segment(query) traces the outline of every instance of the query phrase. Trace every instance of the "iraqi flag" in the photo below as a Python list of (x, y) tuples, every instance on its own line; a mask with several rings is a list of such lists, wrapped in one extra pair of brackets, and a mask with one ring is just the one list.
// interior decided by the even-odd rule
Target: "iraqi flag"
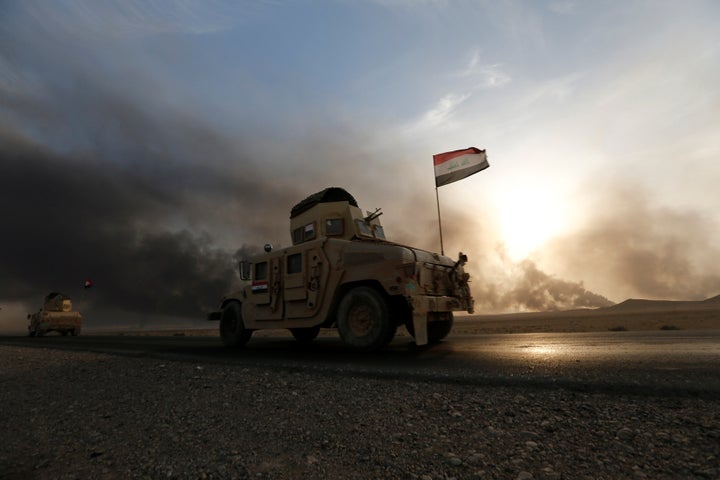
[(462, 179), (474, 174), (489, 167), (485, 150), (480, 150), (474, 147), (439, 154), (433, 155), (436, 183), (436, 187), (446, 185)]

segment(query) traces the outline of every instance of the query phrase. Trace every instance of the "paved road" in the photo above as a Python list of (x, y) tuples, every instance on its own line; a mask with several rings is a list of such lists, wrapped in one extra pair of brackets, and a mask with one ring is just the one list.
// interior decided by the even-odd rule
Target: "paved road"
[(670, 331), (461, 335), (452, 336), (437, 346), (418, 348), (406, 337), (398, 337), (386, 350), (370, 354), (349, 353), (337, 337), (320, 337), (310, 346), (300, 346), (290, 336), (253, 338), (246, 349), (239, 351), (224, 349), (217, 337), (171, 336), (87, 335), (76, 337), (47, 336), (42, 338), (0, 337), (0, 345), (9, 345), (78, 350), (205, 363), (220, 363), (251, 367), (257, 366), (317, 372), (321, 374), (414, 379), (423, 381), (506, 386), (514, 385), (539, 388), (565, 388), (583, 391), (620, 392), (641, 395), (720, 397), (720, 331)]

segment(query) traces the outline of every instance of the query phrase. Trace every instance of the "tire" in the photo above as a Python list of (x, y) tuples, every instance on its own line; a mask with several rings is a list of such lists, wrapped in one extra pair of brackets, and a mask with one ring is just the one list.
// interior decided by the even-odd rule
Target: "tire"
[[(68, 330), (63, 330), (62, 332), (61, 330), (61, 335), (63, 336), (67, 336), (69, 332)], [(74, 329), (73, 332), (74, 334)]]
[(447, 318), (440, 320), (432, 321), (428, 323), (428, 343), (437, 343), (447, 337), (452, 328), (454, 321), (452, 312), (447, 312), (443, 314), (439, 313), (436, 315), (442, 315)]
[(318, 335), (320, 331), (320, 326), (315, 327), (301, 328), (294, 328), (290, 329), (293, 336), (299, 343), (304, 344), (308, 344), (312, 342)]
[(81, 330), (80, 328), (77, 328), (70, 331), (70, 332), (72, 336), (78, 336), (80, 334)]
[[(451, 330), (454, 322), (452, 312), (448, 312), (444, 313), (429, 313), (429, 315), (443, 315), (448, 317), (442, 320), (437, 320), (428, 322), (427, 330), (428, 340), (429, 344), (437, 343), (447, 337)], [(415, 336), (413, 320), (410, 320), (405, 323), (406, 328), (411, 336)]]
[(36, 332), (33, 330), (29, 330), (29, 337), (34, 337), (36, 336)]
[(226, 347), (233, 348), (242, 348), (249, 340), (253, 331), (245, 328), (243, 323), (240, 303), (236, 302), (231, 302), (224, 307), (222, 311), (219, 330), (222, 342)]
[(340, 303), (337, 314), (337, 324), (340, 336), (344, 343), (356, 351), (367, 352), (377, 350), (387, 345), (395, 335), (396, 325), (391, 321), (388, 306), (384, 298), (374, 289), (367, 287), (356, 287), (345, 294)]

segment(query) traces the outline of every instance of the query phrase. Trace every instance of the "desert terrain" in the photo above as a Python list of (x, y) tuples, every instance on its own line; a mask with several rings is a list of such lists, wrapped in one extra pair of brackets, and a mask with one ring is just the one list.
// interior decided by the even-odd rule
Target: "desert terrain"
[[(563, 311), (492, 314), (456, 314), (452, 335), (505, 334), (555, 332), (636, 331), (663, 330), (697, 330), (720, 329), (720, 295), (700, 301), (677, 301), (630, 299), (609, 307), (594, 309), (583, 309)], [(216, 324), (209, 323), (207, 327), (133, 330), (113, 333), (154, 334), (171, 334), (218, 335)], [(288, 336), (287, 330), (254, 331), (254, 336)], [(399, 337), (409, 335), (403, 327), (396, 332)], [(334, 330), (321, 331), (321, 335), (338, 335)], [(88, 333), (94, 332), (91, 327)]]
[(453, 334), (519, 333), (552, 332), (632, 331), (655, 330), (700, 330), (720, 328), (720, 295), (701, 301), (673, 301), (630, 299), (612, 306), (596, 309), (490, 315), (479, 315), (457, 316)]

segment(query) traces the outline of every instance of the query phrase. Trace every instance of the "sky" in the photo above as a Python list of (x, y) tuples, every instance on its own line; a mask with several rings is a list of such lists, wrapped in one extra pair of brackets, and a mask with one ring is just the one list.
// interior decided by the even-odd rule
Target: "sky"
[[(0, 329), (25, 324), (25, 313), (36, 310), (47, 291), (67, 291), (89, 318), (146, 325), (162, 319), (201, 319), (237, 281), (234, 262), (258, 251), (261, 244), (290, 245), (288, 214), (294, 203), (330, 185), (348, 189), (364, 210), (383, 209), (382, 221), (389, 239), (435, 251), (440, 251), (432, 154), (474, 146), (486, 150), (491, 168), (438, 190), (445, 254), (467, 253), (478, 312), (549, 310), (601, 306), (631, 298), (698, 300), (720, 294), (720, 213), (717, 190), (720, 175), (720, 4), (715, 1), (454, 1), (450, 0), (218, 1), (7, 1), (0, 3), (0, 213), (3, 217), (0, 256)], [(96, 282), (91, 290), (81, 289), (86, 277)]]

